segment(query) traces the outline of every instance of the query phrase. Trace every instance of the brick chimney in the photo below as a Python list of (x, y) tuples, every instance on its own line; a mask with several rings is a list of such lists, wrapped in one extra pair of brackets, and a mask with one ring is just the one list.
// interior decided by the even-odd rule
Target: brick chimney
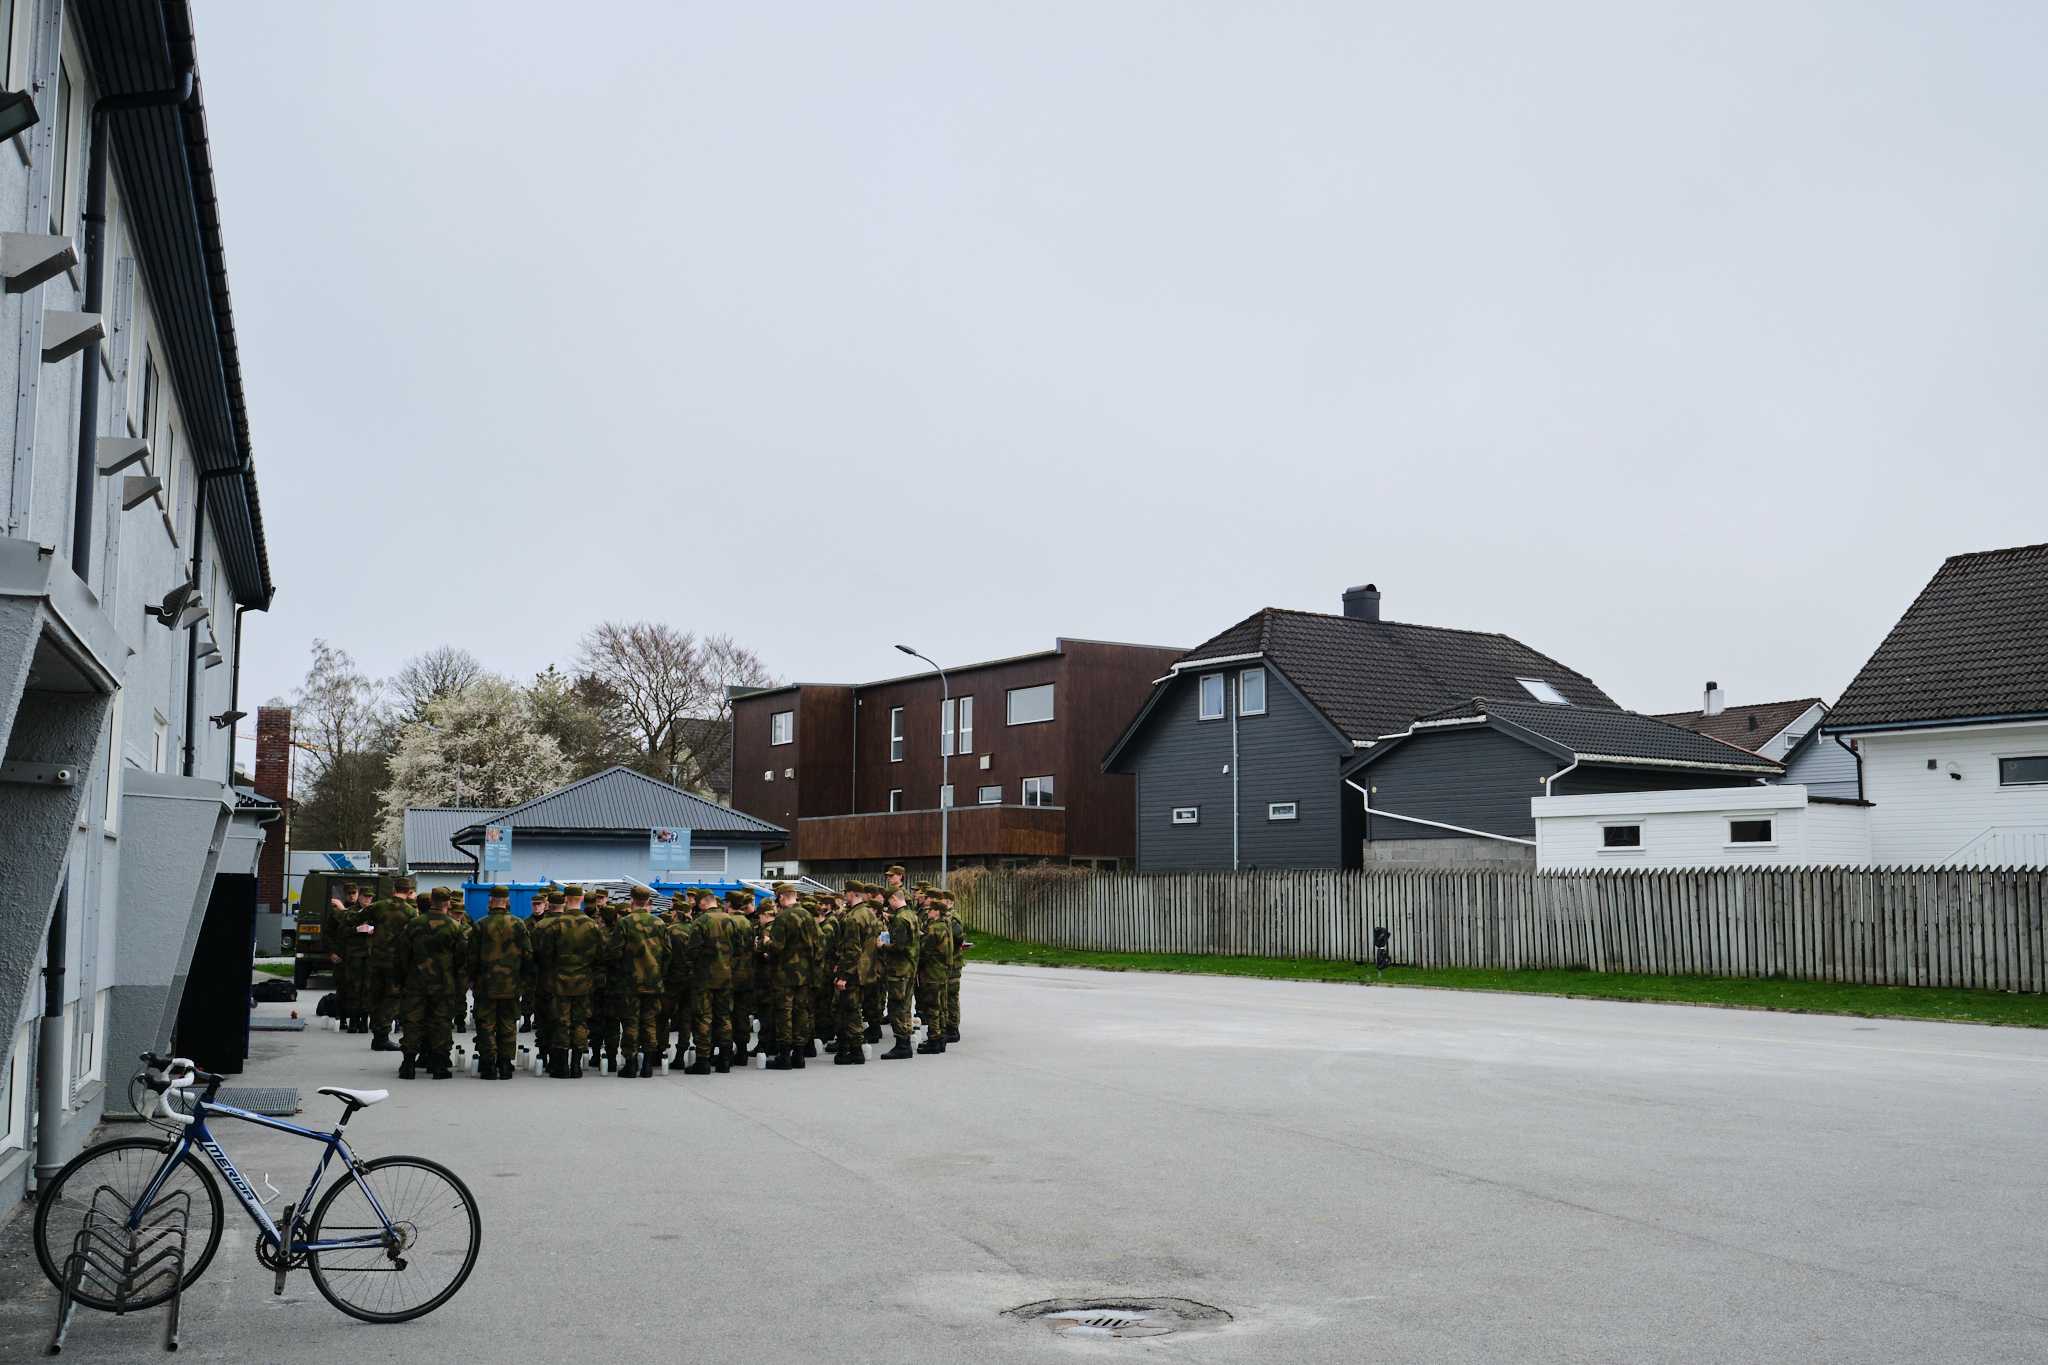
[(278, 802), (284, 813), (265, 828), (265, 837), (259, 857), (257, 895), (259, 912), (280, 913), (286, 909), (286, 872), (290, 814), (292, 711), (284, 707), (263, 707), (258, 709), (254, 785), (258, 793)]

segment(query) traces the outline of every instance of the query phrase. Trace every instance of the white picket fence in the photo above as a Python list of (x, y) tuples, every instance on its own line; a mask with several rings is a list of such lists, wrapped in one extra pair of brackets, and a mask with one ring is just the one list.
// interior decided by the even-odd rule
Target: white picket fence
[(1035, 877), (1028, 873), (988, 875), (962, 891), (963, 918), (983, 931), (1045, 944), (1106, 950), (1370, 960), (1374, 927), (1388, 928), (1394, 962), (1425, 967), (1548, 968), (1983, 988), (2028, 992), (2048, 990), (2048, 931), (2043, 931), (2048, 869), (1923, 868), (1699, 869), (1553, 874), (1503, 870), (1264, 871), (1243, 873)]

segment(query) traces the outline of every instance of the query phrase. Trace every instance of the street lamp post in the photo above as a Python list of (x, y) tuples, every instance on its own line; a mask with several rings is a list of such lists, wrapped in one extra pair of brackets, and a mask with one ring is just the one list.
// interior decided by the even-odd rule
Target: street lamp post
[[(942, 783), (940, 795), (941, 823), (941, 853), (940, 888), (945, 889), (947, 882), (949, 855), (949, 827), (951, 803), (947, 796), (950, 785), (949, 766), (950, 750), (942, 742)], [(946, 673), (935, 661), (904, 644), (896, 644), (899, 651), (930, 664), (938, 675), (942, 688), (941, 734), (945, 733), (946, 714), (950, 707), (950, 691)]]

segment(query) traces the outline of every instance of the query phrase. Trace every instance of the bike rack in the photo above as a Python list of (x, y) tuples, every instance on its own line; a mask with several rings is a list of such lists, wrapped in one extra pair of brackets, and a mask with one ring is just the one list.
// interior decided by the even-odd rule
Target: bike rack
[(180, 1313), (188, 1240), (191, 1199), (188, 1191), (176, 1190), (160, 1199), (135, 1230), (126, 1226), (131, 1206), (106, 1184), (97, 1187), (65, 1264), (57, 1319), (48, 1354), (61, 1354), (79, 1291), (113, 1301), (115, 1315), (124, 1315), (132, 1304), (160, 1290), (167, 1276), (171, 1285), (164, 1343), (166, 1351), (178, 1350)]

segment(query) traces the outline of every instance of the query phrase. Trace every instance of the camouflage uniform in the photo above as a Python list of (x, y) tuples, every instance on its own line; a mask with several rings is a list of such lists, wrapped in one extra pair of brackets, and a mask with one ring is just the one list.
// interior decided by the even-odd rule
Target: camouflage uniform
[(372, 967), (371, 946), (375, 931), (372, 915), (371, 891), (366, 888), (361, 891), (359, 900), (351, 907), (347, 928), (340, 941), (344, 968), (347, 978), (347, 1016), (350, 1032), (370, 1033), (370, 1017), (374, 1007), (375, 983)]
[(781, 939), (773, 997), (779, 1043), (784, 1052), (785, 1065), (800, 1070), (805, 1057), (816, 1057), (814, 1004), (815, 980), (819, 955), (819, 929), (813, 912), (791, 889), (778, 911), (778, 933)]
[(948, 1030), (946, 1004), (952, 958), (952, 929), (944, 916), (942, 903), (937, 898), (927, 898), (924, 921), (920, 926), (920, 942), (916, 974), (917, 1009), (927, 1027), (927, 1038), (917, 1049), (928, 1054), (940, 1054), (946, 1051), (945, 1037)]
[(652, 1077), (660, 1044), (657, 1035), (667, 973), (668, 941), (664, 924), (653, 915), (642, 892), (635, 890), (631, 911), (622, 916), (607, 937), (607, 953), (619, 1010), (622, 1043), (626, 1059), (618, 1074), (626, 1077)]
[[(887, 1059), (901, 1059), (911, 1056), (912, 1016), (912, 993), (915, 963), (915, 944), (920, 931), (911, 913), (905, 906), (890, 906), (884, 924), (883, 933), (887, 941), (878, 946), (879, 975), (886, 990), (889, 1023), (895, 1039), (895, 1047), (883, 1056)], [(904, 895), (900, 889), (891, 892), (891, 899)]]
[[(693, 1025), (698, 1013), (698, 1000), (703, 990), (701, 965), (698, 958), (698, 940), (701, 918), (709, 909), (698, 909), (698, 894), (677, 893), (674, 899), (680, 911), (667, 927), (668, 964), (666, 1012), (676, 1034), (676, 1064), (680, 1065), (684, 1051), (690, 1046)], [(708, 1062), (710, 1046), (701, 1041), (698, 1046), (699, 1058)]]
[(753, 898), (743, 890), (727, 893), (727, 909), (701, 914), (695, 925), (693, 951), (701, 984), (690, 1029), (698, 1057), (691, 1073), (703, 1075), (706, 1066), (721, 1073), (728, 1072), (734, 1054), (733, 981), (734, 962), (749, 931), (737, 909)]
[(598, 922), (580, 910), (552, 916), (537, 949), (537, 965), (540, 976), (539, 990), (551, 1003), (548, 1074), (559, 1078), (582, 1075), (582, 1050), (588, 1043), (588, 1008), (604, 953), (604, 932)]
[(408, 877), (395, 880), (392, 895), (371, 905), (362, 918), (373, 927), (368, 953), (369, 1013), (373, 1051), (395, 1050), (389, 1036), (402, 1008), (402, 984), (395, 964), (398, 941), (416, 912), (411, 897), (413, 882)]
[[(746, 905), (733, 907), (738, 929), (733, 945), (731, 1025), (732, 1056), (735, 1061), (744, 1063), (750, 1054), (756, 1003), (756, 982), (759, 974), (758, 935), (758, 906), (751, 894), (746, 894)], [(762, 1044), (766, 1046), (766, 1022), (764, 1018)]]
[(479, 1074), (485, 1079), (511, 1079), (517, 1043), (518, 1011), (522, 992), (528, 989), (535, 971), (530, 926), (509, 914), (509, 888), (493, 887), (486, 916), (474, 924), (469, 935), (469, 977), (476, 999)]
[(452, 1075), (452, 1032), (448, 1026), (450, 996), (460, 989), (466, 969), (465, 932), (443, 894), (434, 895), (427, 913), (409, 922), (400, 938), (396, 958), (404, 984), (405, 1028), (401, 1077), (411, 1079), (416, 1060), (426, 1061), (436, 1079)]
[(548, 1049), (554, 1025), (554, 1010), (552, 993), (547, 987), (537, 965), (543, 953), (544, 940), (551, 934), (560, 917), (554, 913), (547, 893), (536, 891), (533, 898), (529, 927), (536, 964), (528, 997), (527, 1014), (531, 1016), (531, 1027), (535, 1033), (535, 1045), (544, 1055)]
[(960, 992), (964, 966), (964, 954), (971, 944), (967, 938), (964, 922), (956, 909), (951, 894), (943, 894), (942, 899), (945, 909), (945, 918), (952, 932), (952, 957), (950, 962), (946, 1000), (947, 1024), (945, 1041), (950, 1044), (960, 1042)]
[(840, 914), (830, 965), (835, 991), (835, 1023), (838, 1043), (835, 1064), (864, 1064), (863, 996), (875, 978), (875, 943), (881, 924), (862, 899)]
[[(594, 1065), (600, 1053), (622, 1060), (624, 1055), (620, 1033), (626, 1003), (607, 954), (600, 961), (591, 1000), (591, 1059)], [(623, 907), (601, 902), (593, 909), (593, 915), (608, 938), (623, 914)]]
[(322, 912), (322, 944), (330, 957), (334, 987), (335, 1009), (342, 1031), (354, 1032), (356, 987), (347, 950), (359, 918), (355, 883), (346, 883), (341, 888), (339, 897), (332, 898)]

